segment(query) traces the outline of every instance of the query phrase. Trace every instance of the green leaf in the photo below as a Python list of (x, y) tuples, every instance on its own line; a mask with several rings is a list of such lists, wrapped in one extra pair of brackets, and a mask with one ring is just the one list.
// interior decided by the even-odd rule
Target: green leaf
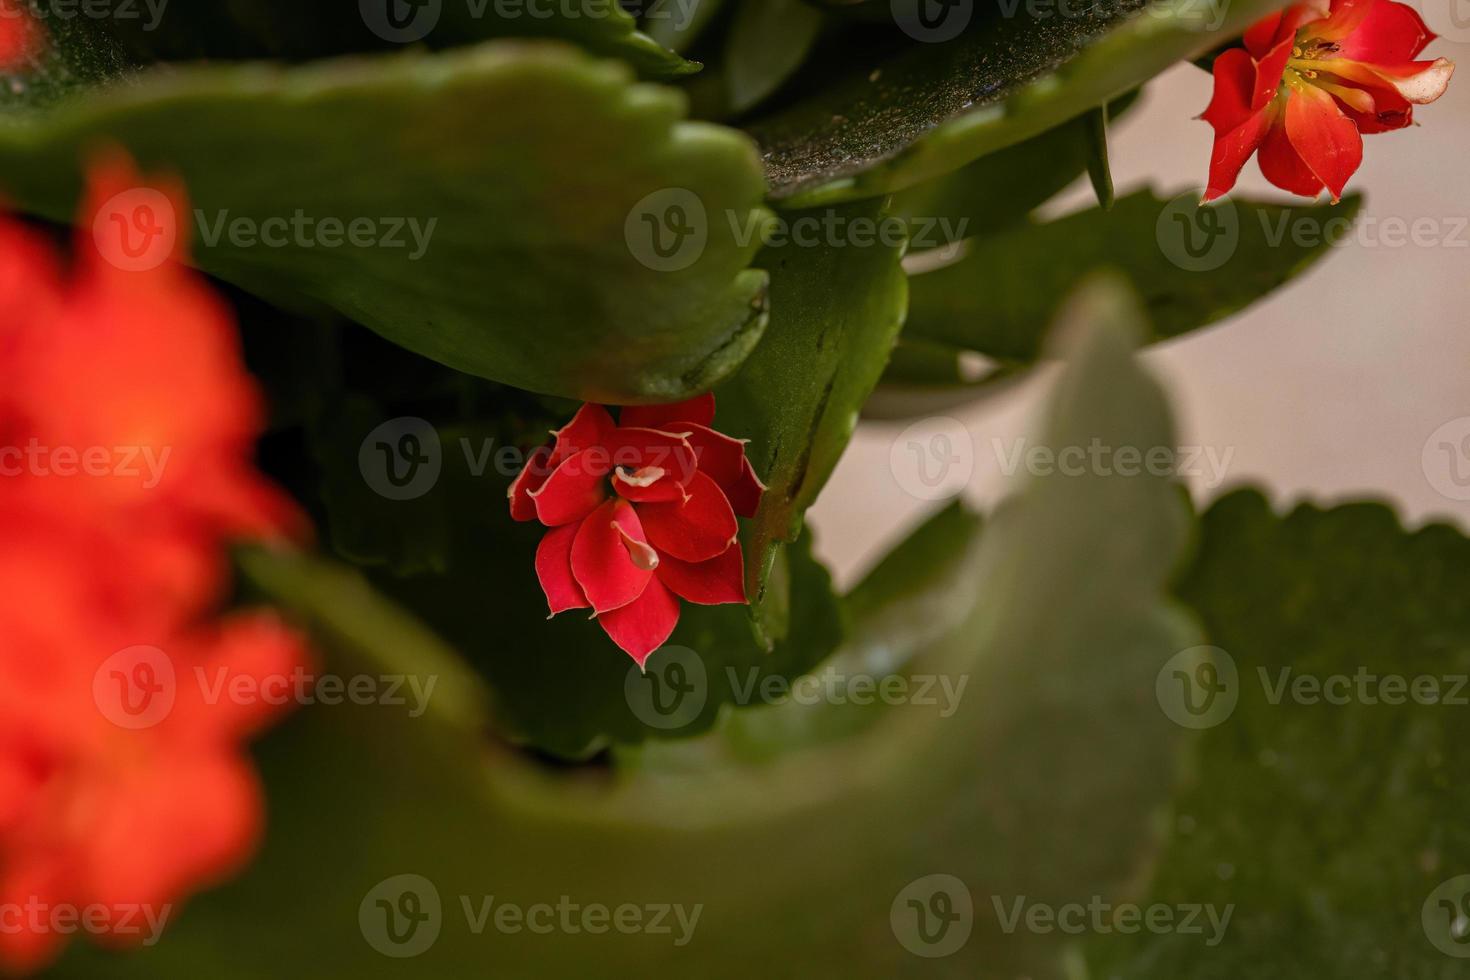
[(644, 28), (648, 35), (667, 49), (682, 53), (688, 51), (699, 39), (725, 7), (726, 0), (650, 0), (645, 18)]
[[(1124, 0), (1064, 16), (992, 16), (968, 25), (964, 33), (945, 43), (913, 43), (885, 57), (857, 57), (820, 90), (749, 127), (763, 149), (773, 196), (795, 209), (892, 192), (947, 173), (975, 159), (1040, 134), (1130, 91), (1170, 66), (1209, 50), (1283, 3), (1279, 0), (1239, 0), (1221, 12), (1196, 0)], [(947, 5), (948, 15), (962, 18), (975, 9), (970, 3)]]
[(1115, 201), (1115, 190), (1110, 167), (1108, 144), (1109, 111), (1107, 105), (1101, 105), (1085, 114), (1082, 118), (1088, 143), (1088, 172), (1100, 206), (1104, 210), (1111, 210)]
[[(759, 238), (740, 244), (732, 228), (762, 228), (762, 180), (753, 147), (735, 131), (683, 120), (684, 100), (673, 90), (631, 82), (627, 69), (551, 44), (496, 42), (440, 55), (408, 55), (322, 64), (303, 68), (227, 67), (182, 70), (95, 98), (66, 104), (34, 121), (0, 123), (0, 180), (14, 200), (54, 220), (70, 219), (81, 187), (82, 154), (102, 139), (123, 143), (147, 169), (176, 171), (185, 179), (196, 210), (196, 261), (204, 270), (278, 302), (327, 306), (408, 348), (460, 370), (534, 391), (605, 402), (675, 400), (706, 389), (738, 366), (764, 329), (765, 274), (748, 268)], [(372, 222), (369, 244), (320, 231), (316, 221)], [(270, 234), (274, 246), (230, 232), (236, 224)], [(654, 253), (653, 230), (671, 250), (672, 264)], [(306, 234), (288, 228), (299, 212), (312, 222)], [(666, 238), (665, 220), (691, 232)]]
[[(1096, 474), (1041, 478), (990, 522), (972, 559), (974, 608), (960, 627), (906, 661), (912, 675), (970, 679), (949, 716), (918, 703), (879, 709), (880, 720), (852, 736), (753, 765), (731, 760), (693, 772), (668, 770), (650, 756), (642, 767), (568, 769), (548, 766), (482, 737), (486, 719), (471, 708), (414, 717), (382, 705), (316, 705), (267, 737), (259, 751), (270, 808), (270, 832), (260, 857), (238, 881), (192, 900), (159, 944), (121, 958), (73, 943), (58, 977), (251, 977), (386, 976), (395, 963), (371, 944), (395, 953), (382, 912), (404, 894), (395, 876), (420, 875), (414, 886), (440, 902), (425, 935), (433, 940), (405, 968), (448, 978), (483, 976), (489, 962), (499, 976), (745, 976), (751, 962), (780, 963), (792, 976), (913, 976), (920, 962), (896, 937), (895, 899), (910, 883), (941, 870), (962, 879), (976, 906), (975, 934), (943, 965), (947, 976), (986, 971), (1056, 975), (1059, 952), (1053, 943), (1002, 935), (990, 915), (988, 896), (1043, 896), (1054, 902), (1124, 895), (1152, 848), (1149, 821), (1174, 773), (1171, 726), (1152, 705), (1154, 676), (1162, 659), (1191, 636), (1159, 598), (1183, 539), (1182, 500), (1163, 478)], [(1148, 445), (1172, 439), (1161, 394), (1130, 358), (1136, 313), (1115, 291), (1091, 291), (1073, 311), (1070, 364), (1060, 383), (1044, 438), (1054, 444)], [(678, 932), (556, 929), (556, 936), (475, 923), (489, 895), (498, 906), (676, 904), (699, 915), (691, 940), (677, 944)], [(434, 640), (401, 632), (381, 643), (373, 618), (351, 635), (325, 630), (329, 669), (387, 675), (440, 669), (420, 652)], [(923, 616), (926, 605), (896, 568), (878, 574), (863, 591), (895, 616)], [(358, 607), (285, 578), (276, 586), (297, 593), (307, 621), (350, 626)], [(504, 608), (481, 599), (482, 629), (493, 631)], [(899, 561), (912, 569), (921, 558), (908, 549)], [(457, 673), (439, 686), (470, 684)], [(461, 689), (457, 704), (480, 701)], [(926, 533), (924, 551), (943, 545)]]
[[(937, 247), (968, 237), (1000, 230), (1023, 222), (1032, 212), (1087, 172), (1090, 159), (1086, 115), (1052, 128), (1038, 136), (987, 155), (947, 175), (894, 194), (891, 210), (910, 219), (912, 244), (915, 249)], [(1136, 103), (1138, 92), (1131, 92), (1107, 106), (1110, 118), (1116, 120)]]
[(913, 278), (906, 336), (979, 352), (1010, 364), (1027, 364), (1040, 355), (1042, 331), (1053, 315), (1056, 302), (1100, 266), (1125, 272), (1142, 294), (1153, 325), (1150, 341), (1173, 337), (1224, 319), (1273, 291), (1327, 255), (1357, 214), (1362, 199), (1350, 196), (1337, 206), (1289, 206), (1235, 199), (1220, 209), (1197, 210), (1192, 199), (1161, 200), (1148, 190), (1118, 200), (1113, 210), (1090, 209), (1046, 224), (1027, 226), (970, 241), (962, 260)]
[(304, 60), (350, 53), (382, 51), (417, 42), (438, 50), (502, 38), (539, 38), (574, 42), (599, 55), (622, 58), (647, 76), (676, 77), (699, 69), (638, 31), (633, 16), (610, 0), (455, 0), (406, 3), (390, 21), (391, 0), (365, 0), (359, 3), (305, 4), (292, 0), (252, 0), (248, 3), (219, 3), (212, 0), (169, 0), (155, 20), (142, 0), (136, 0), (137, 17), (112, 17), (105, 27), (140, 61), (262, 58)]
[(731, 109), (738, 113), (749, 109), (776, 91), (800, 66), (817, 38), (823, 23), (822, 12), (801, 0), (745, 0), (737, 7), (726, 43), (724, 70), (728, 85)]
[[(1180, 588), (1236, 671), (1217, 675), (1224, 686), (1200, 733), (1189, 786), (1180, 793), (1166, 851), (1148, 885), (1147, 902), (1233, 905), (1233, 917), (1221, 943), (1206, 950), (1199, 936), (1162, 933), (1100, 937), (1088, 945), (1093, 975), (1123, 978), (1252, 978), (1271, 980), (1316, 976), (1442, 980), (1464, 971), (1442, 948), (1456, 949), (1445, 908), (1432, 901), (1436, 888), (1470, 868), (1470, 831), (1463, 817), (1470, 800), (1459, 763), (1470, 732), (1463, 681), (1470, 669), (1470, 539), (1443, 524), (1408, 532), (1388, 506), (1364, 503), (1327, 509), (1304, 504), (1279, 517), (1259, 492), (1242, 490), (1218, 501), (1204, 516), (1199, 554)], [(1416, 677), (1421, 698), (1437, 690), (1440, 704), (1415, 699)]]
[(872, 202), (807, 214), (784, 214), (788, 236), (762, 253), (757, 263), (771, 270), (772, 321), (766, 337), (738, 374), (718, 391), (721, 430), (749, 440), (748, 457), (768, 488), (746, 539), (748, 593), (758, 605), (765, 597), (765, 576), (780, 544), (797, 539), (805, 512), (825, 484), (852, 435), (860, 409), (877, 382), (902, 325), (907, 297), (907, 282), (900, 266), (901, 250), (857, 229), (877, 228), (886, 215)]

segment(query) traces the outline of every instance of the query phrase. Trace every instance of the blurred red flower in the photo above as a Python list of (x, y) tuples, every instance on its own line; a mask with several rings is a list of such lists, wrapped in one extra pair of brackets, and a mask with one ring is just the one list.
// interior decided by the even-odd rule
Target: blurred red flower
[(31, 14), (22, 0), (0, 0), (0, 72), (8, 72), (22, 68), (38, 55), (44, 42), (44, 30)]
[[(284, 538), (304, 532), (293, 504), (254, 470), (249, 453), (264, 422), (261, 397), (243, 368), (231, 315), (197, 275), (182, 265), (184, 197), (176, 186), (144, 187), (125, 158), (111, 158), (93, 169), (76, 243), (75, 268), (66, 276), (50, 244), (21, 224), (0, 219), (0, 676), (0, 910), (0, 965), (25, 971), (45, 964), (78, 927), (119, 946), (148, 940), (147, 920), (167, 920), (172, 903), (237, 871), (256, 846), (262, 823), (262, 795), (241, 743), (280, 710), (259, 699), (234, 704), (216, 683), (220, 677), (260, 681), (306, 665), (301, 638), (271, 614), (243, 613), (213, 620), (229, 589), (228, 542), (239, 537)], [(139, 208), (170, 245), (146, 268), (113, 261), (113, 213)], [(131, 228), (142, 214), (119, 214)]]
[(1259, 150), (1259, 166), (1271, 184), (1293, 193), (1315, 198), (1325, 188), (1336, 202), (1362, 161), (1362, 134), (1401, 129), (1411, 124), (1413, 105), (1432, 103), (1445, 92), (1455, 67), (1449, 60), (1415, 61), (1434, 37), (1412, 6), (1389, 0), (1305, 0), (1260, 20), (1243, 35), (1244, 47), (1225, 50), (1214, 63), (1214, 96), (1203, 117), (1216, 131), (1206, 201), (1217, 199), (1232, 190), (1245, 163)]
[(610, 638), (640, 665), (669, 638), (679, 619), (679, 597), (698, 604), (746, 603), (743, 562), (736, 516), (754, 516), (764, 489), (745, 455), (745, 443), (710, 429), (716, 411), (713, 394), (672, 405), (623, 408), (616, 423), (605, 407), (587, 403), (550, 443), (536, 450), (509, 490), (512, 517), (522, 521), (538, 520), (549, 528), (538, 549), (535, 568), (553, 616), (568, 609), (589, 608)]

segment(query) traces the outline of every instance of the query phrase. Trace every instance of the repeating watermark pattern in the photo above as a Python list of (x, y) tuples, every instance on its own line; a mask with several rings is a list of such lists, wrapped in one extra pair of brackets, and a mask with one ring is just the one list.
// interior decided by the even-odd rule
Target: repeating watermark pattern
[(1470, 415), (1450, 420), (1439, 427), (1429, 436), (1423, 447), (1421, 458), (1423, 472), (1430, 485), (1445, 498), (1457, 501), (1470, 501)]
[[(969, 681), (969, 675), (917, 674), (913, 675), (853, 673), (830, 665), (819, 672), (792, 679), (773, 674), (763, 676), (759, 667), (724, 667), (724, 677), (733, 703), (739, 706), (796, 704), (803, 705), (908, 706), (936, 710), (940, 718), (948, 719), (957, 712)], [(632, 664), (625, 677), (624, 692), (628, 707), (639, 720), (662, 731), (686, 727), (700, 717), (709, 699), (710, 674), (700, 655), (685, 646), (665, 646), (641, 668)]]
[[(490, 931), (505, 935), (603, 935), (611, 933), (667, 937), (673, 946), (681, 948), (691, 943), (703, 912), (703, 903), (625, 903), (581, 902), (564, 893), (554, 902), (519, 903), (491, 894), (473, 895), (463, 894), (456, 897), (466, 932), (479, 937)], [(359, 929), (371, 948), (392, 958), (411, 958), (430, 950), (448, 924), (440, 894), (433, 882), (419, 874), (399, 874), (377, 883), (364, 897), (358, 908)]]
[(1197, 646), (1178, 652), (1164, 664), (1156, 678), (1156, 699), (1167, 717), (1180, 726), (1196, 730), (1212, 728), (1228, 720), (1237, 707), (1240, 695), (1239, 675), (1234, 659), (1223, 649), (1211, 646)]
[[(460, 4), (462, 14), (473, 20), (517, 21), (521, 20), (550, 21), (604, 20), (627, 17), (650, 21), (671, 21), (675, 30), (682, 30), (691, 23), (700, 0), (653, 0), (646, 4), (638, 2), (621, 3), (617, 0), (451, 0)], [(446, 9), (445, 0), (359, 0), (359, 9), (364, 25), (383, 41), (396, 44), (413, 44), (423, 41), (439, 26)]]
[(1171, 200), (1160, 213), (1156, 223), (1156, 240), (1164, 256), (1178, 268), (1191, 272), (1207, 272), (1220, 269), (1235, 255), (1240, 243), (1240, 219), (1238, 211), (1230, 201), (1223, 201), (1201, 207), (1202, 192), (1187, 192)]
[[(358, 468), (369, 487), (385, 498), (401, 501), (419, 498), (436, 487), (446, 464), (446, 455), (436, 427), (422, 418), (408, 416), (387, 420), (370, 431), (359, 446)], [(590, 467), (602, 474), (621, 468), (658, 467), (686, 484), (699, 464), (699, 454), (684, 455), (668, 444), (640, 446), (621, 445), (613, 449), (595, 445), (560, 463), (571, 476), (582, 467)], [(531, 453), (515, 445), (499, 445), (493, 436), (478, 440), (461, 436), (456, 443), (459, 454), (449, 453), (450, 459), (462, 458), (465, 470), (473, 479), (492, 471), (506, 478), (517, 476), (528, 464), (543, 466)]]
[[(407, 261), (418, 261), (427, 254), (439, 219), (407, 216), (359, 216), (347, 217), (314, 215), (299, 207), (290, 215), (259, 217), (232, 214), (230, 208), (209, 212), (196, 208), (192, 214), (202, 244), (213, 249), (223, 242), (240, 249), (271, 248), (325, 249), (356, 248), (402, 251)], [(171, 200), (157, 189), (142, 187), (122, 191), (105, 202), (93, 220), (93, 237), (99, 252), (105, 260), (123, 271), (140, 272), (158, 268), (174, 254), (178, 236), (178, 216)]]
[(122, 649), (103, 662), (94, 673), (92, 689), (95, 704), (106, 719), (122, 728), (139, 731), (162, 723), (173, 712), (183, 682), (196, 684), (203, 704), (333, 706), (348, 704), (363, 706), (376, 705), (405, 709), (410, 718), (419, 718), (426, 712), (438, 682), (438, 675), (380, 674), (339, 675), (314, 673), (300, 666), (288, 672), (258, 676), (233, 672), (227, 666), (211, 667), (193, 665), (183, 672), (161, 648), (142, 645)]
[(976, 460), (973, 438), (963, 423), (952, 417), (938, 416), (915, 421), (901, 432), (890, 447), (889, 467), (894, 479), (903, 490), (918, 499), (930, 501), (947, 500), (961, 493), (969, 483), (973, 474)]
[[(1470, 674), (1407, 674), (1378, 672), (1362, 665), (1351, 672), (1315, 673), (1288, 665), (1276, 667), (1257, 666), (1247, 677), (1258, 685), (1264, 703), (1273, 707), (1289, 704), (1306, 707), (1327, 706), (1407, 706), (1460, 708), (1470, 706)], [(1245, 682), (1232, 655), (1217, 647), (1201, 646), (1182, 651), (1169, 660), (1156, 676), (1156, 695), (1163, 712), (1175, 723), (1191, 729), (1209, 729), (1228, 721), (1238, 706)]]
[(93, 222), (93, 238), (100, 255), (111, 264), (124, 271), (135, 272), (149, 271), (160, 266), (173, 255), (177, 242), (177, 217), (172, 202), (160, 191), (150, 188), (133, 188), (114, 195), (98, 210)]
[(146, 32), (156, 31), (162, 21), (170, 0), (31, 0), (27, 4), (0, 5), (0, 19), (26, 17), (41, 21), (69, 22), (79, 20), (131, 22), (141, 22), (141, 29)]
[(1449, 879), (1435, 888), (1426, 899), (1421, 909), (1421, 923), (1426, 936), (1436, 949), (1448, 956), (1456, 958), (1470, 958), (1470, 873)]
[(439, 481), (443, 464), (443, 452), (437, 429), (429, 421), (416, 417), (398, 417), (384, 422), (369, 432), (360, 445), (358, 457), (359, 470), (366, 484), (379, 495), (390, 500), (401, 501), (415, 499), (429, 492)]
[(1012, 440), (1009, 446), (998, 436), (991, 441), (1001, 473), (1009, 478), (1023, 471), (1032, 476), (1096, 477), (1134, 477), (1144, 475), (1156, 477), (1180, 477), (1197, 479), (1207, 488), (1216, 488), (1225, 480), (1234, 457), (1234, 447), (1194, 446), (1112, 446), (1095, 437), (1088, 444), (1057, 447), (1031, 443), (1023, 437)]
[[(723, 219), (733, 243), (743, 249), (755, 243), (767, 248), (872, 248), (937, 248), (964, 238), (969, 226), (969, 218), (848, 215), (835, 209), (793, 216), (759, 211), (724, 210)], [(655, 272), (676, 272), (689, 268), (702, 257), (710, 239), (711, 225), (707, 209), (697, 194), (686, 188), (666, 188), (646, 195), (631, 208), (624, 221), (625, 243), (636, 261)]]
[(136, 480), (143, 489), (150, 490), (161, 484), (173, 447), (133, 446), (49, 446), (32, 437), (24, 446), (0, 446), (0, 478), (18, 478), (24, 476), (67, 479), (79, 477)]
[(970, 938), (974, 925), (974, 905), (972, 895), (963, 881), (956, 876), (941, 873), (924, 876), (906, 885), (895, 897), (890, 907), (890, 924), (895, 937), (904, 949), (917, 956), (934, 959), (950, 956), (962, 949)]
[(1057, 933), (1073, 936), (1146, 933), (1200, 936), (1207, 947), (1214, 948), (1223, 941), (1235, 908), (1234, 903), (1221, 907), (1209, 903), (1153, 904), (1142, 906), (1131, 903), (1113, 903), (1095, 895), (1086, 903), (1077, 902), (1057, 905), (1031, 900), (1023, 895), (1011, 897), (991, 896), (991, 904), (1001, 931), (1008, 935), (1021, 932), (1043, 935)]
[(370, 946), (379, 953), (392, 958), (412, 958), (429, 950), (438, 939), (443, 925), (442, 903), (437, 887), (428, 879), (418, 874), (400, 874), (381, 881), (368, 891), (359, 905), (358, 920), (361, 933)]
[(143, 903), (91, 903), (81, 905), (49, 902), (36, 895), (30, 895), (23, 900), (0, 903), (0, 934), (36, 936), (46, 934), (69, 935), (83, 933), (99, 936), (135, 938), (141, 946), (150, 947), (158, 942), (173, 910), (172, 904), (154, 905)]
[(398, 216), (341, 218), (336, 216), (315, 216), (298, 207), (290, 217), (282, 215), (261, 219), (248, 216), (232, 216), (230, 209), (221, 209), (210, 214), (199, 208), (193, 211), (203, 245), (213, 248), (223, 241), (236, 248), (288, 248), (333, 250), (343, 248), (403, 250), (408, 261), (419, 261), (427, 253), (439, 219)]
[[(1288, 247), (1304, 249), (1353, 247), (1372, 250), (1425, 249), (1470, 249), (1470, 215), (1324, 215), (1319, 210), (1287, 208), (1254, 210), (1264, 244), (1271, 249)], [(1228, 199), (1201, 206), (1199, 194), (1191, 192), (1176, 197), (1163, 208), (1156, 223), (1156, 239), (1162, 253), (1175, 266), (1189, 272), (1212, 272), (1225, 266), (1237, 253), (1242, 237), (1241, 213)]]

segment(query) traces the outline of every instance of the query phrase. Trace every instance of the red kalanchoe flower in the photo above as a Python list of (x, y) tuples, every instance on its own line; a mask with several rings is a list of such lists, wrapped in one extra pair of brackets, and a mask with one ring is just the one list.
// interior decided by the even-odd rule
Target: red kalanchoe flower
[(27, 8), (24, 0), (0, 0), (0, 72), (11, 72), (25, 67), (39, 54), (44, 43), (45, 32)]
[(1455, 67), (1449, 60), (1415, 61), (1434, 37), (1412, 6), (1387, 0), (1305, 0), (1264, 18), (1244, 33), (1244, 47), (1225, 50), (1214, 63), (1214, 98), (1202, 117), (1214, 127), (1215, 143), (1205, 201), (1217, 199), (1232, 189), (1244, 164), (1259, 149), (1259, 166), (1270, 183), (1293, 193), (1315, 198), (1325, 187), (1336, 202), (1362, 161), (1362, 134), (1401, 129), (1411, 125), (1413, 106), (1434, 102), (1445, 92)]
[(764, 489), (745, 455), (745, 443), (710, 429), (716, 409), (713, 394), (675, 405), (622, 408), (618, 423), (602, 405), (586, 404), (549, 444), (536, 450), (509, 489), (511, 516), (520, 521), (538, 520), (549, 528), (538, 549), (535, 568), (553, 616), (570, 609), (589, 608), (612, 640), (640, 665), (667, 640), (678, 622), (680, 598), (699, 604), (745, 603), (744, 570), (736, 516), (754, 516)]
[[(199, 277), (181, 264), (178, 216), (189, 213), (179, 188), (142, 185), (126, 159), (117, 156), (93, 170), (69, 275), (47, 241), (19, 224), (0, 219), (0, 907), (12, 910), (0, 932), (0, 969), (31, 971), (54, 957), (82, 915), (97, 940), (119, 945), (153, 940), (178, 900), (235, 872), (252, 855), (262, 828), (262, 795), (242, 743), (282, 709), (263, 698), (231, 699), (229, 685), (243, 678), (254, 691), (307, 665), (303, 640), (272, 614), (242, 613), (212, 622), (229, 589), (229, 542), (242, 537), (283, 539), (303, 530), (292, 503), (253, 469), (249, 453), (264, 423), (261, 397), (243, 367), (230, 314)], [(141, 251), (110, 252), (111, 208), (169, 244), (143, 268), (128, 268)]]

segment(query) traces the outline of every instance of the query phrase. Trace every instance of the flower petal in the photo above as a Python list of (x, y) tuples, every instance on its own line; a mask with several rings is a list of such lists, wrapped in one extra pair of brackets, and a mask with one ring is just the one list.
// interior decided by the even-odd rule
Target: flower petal
[(586, 402), (566, 425), (551, 433), (556, 443), (551, 463), (553, 468), (572, 455), (590, 448), (603, 445), (616, 426), (606, 407)]
[(572, 573), (571, 556), (573, 544), (581, 525), (569, 524), (549, 530), (538, 545), (535, 560), (535, 566), (539, 582), (547, 599), (551, 617), (569, 609), (586, 608), (591, 604)]
[(1272, 124), (1272, 116), (1269, 110), (1263, 110), (1251, 116), (1237, 128), (1224, 136), (1216, 139), (1211, 160), (1208, 186), (1202, 201), (1207, 203), (1225, 195), (1235, 186), (1242, 168), (1261, 144)]
[(689, 423), (706, 426), (711, 424), (715, 415), (715, 396), (711, 392), (689, 400), (673, 404), (624, 407), (620, 413), (620, 424), (625, 427), (637, 427), (675, 431), (684, 431), (677, 423)]
[(642, 668), (650, 655), (663, 645), (672, 633), (679, 619), (679, 604), (675, 596), (655, 578), (635, 601), (597, 617), (598, 622), (610, 638)]
[(1341, 42), (1338, 54), (1341, 58), (1373, 64), (1394, 64), (1414, 60), (1435, 37), (1416, 10), (1407, 4), (1385, 0), (1364, 4), (1368, 9), (1362, 11), (1354, 31), (1331, 38)]
[(1253, 113), (1252, 105), (1256, 76), (1256, 64), (1247, 51), (1240, 48), (1232, 48), (1222, 53), (1216, 60), (1213, 67), (1214, 93), (1210, 104), (1200, 117), (1213, 126), (1217, 136), (1230, 133), (1247, 120)]
[(631, 501), (652, 503), (685, 500), (687, 493), (668, 472), (660, 467), (647, 467), (637, 470), (620, 467), (612, 474), (612, 485), (618, 495)]
[(549, 444), (539, 447), (530, 454), (524, 467), (512, 482), (507, 492), (510, 503), (511, 516), (515, 520), (524, 522), (537, 519), (536, 503), (531, 494), (542, 486), (550, 475), (552, 469), (549, 464), (552, 454), (552, 446)]
[(576, 454), (564, 460), (537, 489), (527, 492), (534, 502), (537, 518), (544, 524), (551, 527), (577, 522), (588, 516), (606, 498), (605, 481), (608, 471), (594, 449)]
[(648, 565), (644, 552), (636, 562), (627, 542), (646, 543), (647, 539), (638, 515), (627, 501), (614, 497), (595, 509), (581, 524), (573, 541), (570, 558), (572, 573), (595, 612), (599, 614), (624, 606), (640, 596), (653, 578), (653, 567)]
[(744, 584), (744, 565), (742, 548), (736, 542), (720, 555), (702, 563), (691, 563), (665, 556), (656, 573), (659, 580), (681, 598), (701, 605), (743, 604), (747, 602)]
[(1317, 197), (1325, 187), (1301, 158), (1289, 140), (1284, 125), (1275, 125), (1269, 131), (1261, 146), (1258, 162), (1263, 175), (1275, 186), (1292, 193), (1313, 198)]
[(1309, 25), (1305, 34), (1310, 38), (1328, 41), (1340, 41), (1358, 32), (1374, 9), (1383, 5), (1379, 0), (1333, 0), (1329, 16)]
[(1286, 131), (1293, 148), (1331, 194), (1334, 201), (1339, 200), (1348, 181), (1361, 165), (1363, 151), (1362, 138), (1352, 119), (1345, 115), (1331, 95), (1312, 86), (1305, 85), (1293, 91), (1287, 103), (1285, 114)]
[(657, 467), (663, 470), (682, 486), (687, 484), (697, 470), (697, 458), (688, 440), (681, 434), (639, 427), (625, 427), (615, 430), (608, 439), (607, 446), (611, 468), (626, 468), (634, 472), (649, 467)]
[(738, 534), (738, 525), (731, 504), (715, 482), (705, 473), (697, 473), (688, 485), (689, 499), (683, 502), (645, 504), (638, 506), (639, 517), (650, 544), (660, 552), (688, 562), (702, 562), (720, 555), (734, 542)]

